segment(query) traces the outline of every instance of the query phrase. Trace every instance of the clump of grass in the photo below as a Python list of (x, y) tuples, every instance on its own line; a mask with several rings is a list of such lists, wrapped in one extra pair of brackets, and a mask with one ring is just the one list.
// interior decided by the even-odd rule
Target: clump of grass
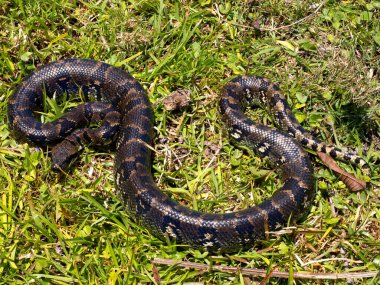
[[(292, 272), (358, 272), (379, 270), (380, 250), (380, 191), (379, 160), (380, 156), (379, 65), (380, 26), (378, 1), (346, 1), (339, 4), (323, 0), (321, 8), (313, 1), (223, 1), (217, 4), (210, 1), (138, 1), (14, 1), (2, 0), (0, 7), (0, 140), (0, 284), (126, 284), (199, 282), (203, 284), (254, 284), (258, 279), (237, 273), (205, 271), (153, 264), (154, 257), (189, 261), (203, 264), (268, 269), (267, 284), (278, 284), (279, 280), (269, 277), (272, 270), (289, 272), (292, 282)], [(217, 108), (219, 91), (230, 76), (245, 74), (262, 75), (281, 85), (297, 117), (304, 126), (323, 140), (356, 149), (365, 156), (373, 170), (367, 190), (350, 194), (343, 183), (314, 159), (317, 194), (310, 212), (294, 231), (276, 235), (251, 250), (230, 255), (214, 255), (160, 241), (129, 218), (114, 190), (113, 171), (113, 154), (87, 148), (68, 175), (60, 177), (50, 171), (50, 160), (42, 150), (16, 142), (9, 132), (6, 115), (6, 101), (19, 82), (37, 66), (58, 59), (68, 57), (92, 58), (105, 61), (130, 71), (144, 86), (155, 105), (156, 133), (154, 176), (159, 185), (169, 195), (194, 209), (221, 212), (245, 208), (268, 197), (277, 189), (278, 179), (264, 164), (249, 151), (231, 144), (221, 123)], [(162, 99), (180, 87), (191, 91), (191, 105), (179, 112), (166, 112), (162, 106)], [(270, 124), (270, 116), (259, 110), (253, 110), (252, 116)], [(340, 164), (344, 169), (361, 177), (361, 171), (349, 165)], [(378, 277), (353, 282), (376, 284)], [(56, 115), (54, 108), (47, 110), (47, 117)], [(301, 284), (315, 284), (303, 278)]]

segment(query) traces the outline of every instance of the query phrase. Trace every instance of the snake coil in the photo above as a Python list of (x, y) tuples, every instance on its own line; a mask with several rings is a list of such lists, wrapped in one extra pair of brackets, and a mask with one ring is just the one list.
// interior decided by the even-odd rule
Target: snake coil
[[(153, 134), (153, 112), (147, 94), (138, 82), (125, 71), (99, 61), (80, 59), (67, 59), (44, 65), (27, 77), (8, 100), (8, 115), (10, 127), (16, 136), (37, 145), (55, 145), (52, 150), (53, 169), (64, 168), (85, 143), (102, 144), (117, 140), (114, 168), (116, 187), (132, 217), (148, 228), (153, 234), (162, 239), (170, 238), (175, 239), (178, 244), (186, 244), (212, 251), (222, 251), (229, 252), (250, 247), (258, 240), (266, 238), (269, 231), (278, 230), (292, 220), (298, 219), (308, 208), (314, 196), (312, 166), (308, 157), (301, 144), (314, 150), (324, 152), (334, 157), (366, 167), (365, 162), (357, 156), (327, 145), (309, 135), (299, 124), (293, 115), (278, 86), (261, 77), (238, 77), (226, 84), (222, 91), (220, 102), (221, 115), (231, 135), (234, 139), (250, 146), (261, 156), (268, 157), (281, 173), (283, 185), (271, 198), (258, 205), (237, 212), (221, 214), (203, 213), (186, 208), (168, 197), (156, 186), (151, 173), (151, 146)], [(71, 110), (56, 121), (44, 124), (36, 120), (33, 113), (43, 107), (43, 94), (59, 96), (67, 92), (77, 92), (81, 89), (87, 101), (92, 93), (98, 101), (83, 104)], [(241, 102), (259, 100), (268, 106), (283, 131), (255, 123), (244, 115)], [(103, 122), (101, 127), (95, 130), (88, 128), (88, 124), (99, 120)]]

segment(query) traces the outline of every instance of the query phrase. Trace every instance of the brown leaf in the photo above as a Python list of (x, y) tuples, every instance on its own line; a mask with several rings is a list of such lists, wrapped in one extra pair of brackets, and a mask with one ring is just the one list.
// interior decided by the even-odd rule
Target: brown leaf
[(156, 263), (152, 263), (152, 270), (154, 279), (156, 284), (159, 285), (161, 284), (158, 270), (155, 264)]
[(190, 97), (191, 93), (189, 90), (185, 89), (178, 89), (172, 93), (162, 101), (165, 109), (169, 111), (179, 110), (180, 109), (188, 106), (190, 102)]
[(335, 172), (348, 188), (352, 191), (358, 191), (362, 190), (366, 188), (366, 183), (363, 181), (353, 176), (342, 169), (337, 165), (333, 158), (326, 154), (321, 152), (317, 152), (318, 156), (324, 164)]

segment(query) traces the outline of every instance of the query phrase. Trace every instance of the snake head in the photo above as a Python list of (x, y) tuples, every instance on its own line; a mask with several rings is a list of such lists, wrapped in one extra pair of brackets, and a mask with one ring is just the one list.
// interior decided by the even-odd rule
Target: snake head
[(55, 146), (53, 148), (51, 152), (52, 158), (52, 170), (57, 172), (59, 171), (66, 170), (72, 161), (77, 157), (78, 153), (80, 150), (81, 146), (71, 141), (71, 140), (66, 139), (61, 142)]

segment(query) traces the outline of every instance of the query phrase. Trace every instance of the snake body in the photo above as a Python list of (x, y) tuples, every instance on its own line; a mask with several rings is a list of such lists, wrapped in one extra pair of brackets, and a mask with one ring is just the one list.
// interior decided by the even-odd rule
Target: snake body
[[(173, 239), (179, 244), (186, 244), (211, 251), (220, 251), (231, 252), (250, 247), (258, 240), (268, 238), (268, 232), (279, 229), (293, 220), (297, 220), (308, 208), (314, 196), (313, 175), (312, 166), (308, 157), (301, 144), (318, 151), (323, 151), (335, 157), (346, 160), (358, 165), (365, 166), (365, 162), (355, 155), (345, 153), (332, 146), (328, 146), (309, 135), (299, 124), (293, 115), (278, 86), (261, 77), (239, 77), (227, 83), (223, 89), (220, 101), (221, 116), (233, 138), (251, 147), (260, 155), (269, 158), (281, 174), (283, 185), (271, 198), (258, 205), (237, 212), (221, 214), (203, 213), (186, 208), (164, 194), (156, 185), (151, 173), (151, 146), (153, 134), (153, 112), (147, 94), (138, 82), (125, 71), (102, 62), (82, 59), (67, 59), (44, 65), (27, 77), (10, 97), (8, 104), (8, 117), (11, 130), (18, 137), (38, 145), (56, 145), (53, 149), (53, 168), (65, 167), (69, 161), (85, 143), (103, 144), (116, 140), (116, 150), (114, 167), (116, 188), (132, 217), (150, 230), (153, 234), (162, 239)], [(49, 96), (59, 96), (66, 92), (77, 92), (81, 89), (87, 101), (92, 93), (98, 102), (85, 103), (70, 111), (54, 122), (43, 124), (35, 119), (34, 112), (42, 108), (44, 91)], [(246, 117), (241, 102), (259, 100), (267, 105), (283, 130), (279, 130), (255, 123)], [(102, 120), (102, 126), (95, 130), (87, 128), (88, 123)]]

